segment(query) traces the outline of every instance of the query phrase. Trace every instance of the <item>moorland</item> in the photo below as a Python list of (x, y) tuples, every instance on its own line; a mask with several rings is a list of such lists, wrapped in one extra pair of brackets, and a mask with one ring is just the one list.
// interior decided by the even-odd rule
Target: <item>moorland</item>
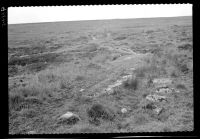
[(163, 132), (186, 131), (192, 131), (194, 126), (193, 117), (193, 47), (192, 24), (192, 17), (186, 17), (153, 18), (135, 19), (125, 19), (82, 21), (57, 22), (24, 24), (14, 24), (8, 26), (8, 62), (9, 126), (9, 134), (43, 134), (66, 133), (109, 133), (132, 132)]

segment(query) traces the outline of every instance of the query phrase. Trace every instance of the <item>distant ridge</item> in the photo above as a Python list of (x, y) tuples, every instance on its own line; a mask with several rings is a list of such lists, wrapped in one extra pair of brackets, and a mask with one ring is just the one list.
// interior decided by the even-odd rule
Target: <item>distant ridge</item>
[(154, 17), (140, 18), (122, 18), (108, 19), (103, 19), (89, 20), (81, 20), (67, 21), (57, 21), (43, 22), (26, 23), (22, 23), (10, 24), (7, 25), (19, 25), (34, 24), (39, 24), (52, 23), (56, 23), (71, 22), (84, 22), (95, 21), (93, 22), (98, 21), (106, 21), (121, 20), (143, 20), (147, 19), (145, 20), (152, 19), (156, 19), (160, 18), (158, 19), (163, 18), (161, 19), (170, 18), (190, 18), (193, 16), (175, 16), (171, 17)]

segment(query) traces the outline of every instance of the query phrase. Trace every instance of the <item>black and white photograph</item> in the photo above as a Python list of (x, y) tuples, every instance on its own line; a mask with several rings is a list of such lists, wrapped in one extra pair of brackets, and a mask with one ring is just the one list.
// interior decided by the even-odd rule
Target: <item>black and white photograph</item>
[(107, 5), (51, 6), (8, 7), (8, 106), (9, 134), (62, 134), (85, 133), (141, 133), (148, 132), (152, 133), (159, 132), (185, 132), (194, 130), (193, 87), (193, 41), (192, 4), (128, 4), (126, 5)]

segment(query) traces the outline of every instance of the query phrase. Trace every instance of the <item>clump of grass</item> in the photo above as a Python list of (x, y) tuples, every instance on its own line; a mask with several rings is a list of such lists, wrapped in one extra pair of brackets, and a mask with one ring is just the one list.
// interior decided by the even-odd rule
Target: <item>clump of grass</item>
[(149, 120), (147, 116), (148, 115), (143, 114), (140, 114), (136, 115), (134, 119), (135, 119), (134, 122), (136, 125), (143, 125), (149, 122)]
[(172, 71), (171, 76), (171, 77), (175, 78), (178, 77), (177, 72), (176, 71)]
[(82, 104), (87, 104), (92, 103), (93, 100), (91, 100), (93, 99), (89, 97), (84, 95), (81, 93), (76, 93), (78, 94), (74, 95), (74, 101), (79, 104), (81, 105)]
[(114, 56), (112, 59), (113, 61), (117, 59), (119, 56)]
[(84, 76), (78, 75), (77, 75), (75, 79), (77, 81), (81, 81), (85, 79)]
[(22, 102), (23, 103), (25, 100), (21, 94), (17, 93), (14, 94), (9, 94), (9, 111), (13, 110), (17, 111), (21, 108), (19, 108)]
[(100, 120), (98, 119), (104, 119), (102, 120), (110, 121), (114, 120), (115, 116), (114, 112), (110, 109), (103, 106), (104, 105), (98, 104), (94, 104), (91, 108), (87, 110), (87, 113), (89, 118), (89, 122), (93, 124), (98, 125), (100, 124)]
[(184, 73), (188, 73), (189, 70), (186, 64), (182, 64), (184, 65), (179, 65), (179, 69)]
[(126, 88), (133, 89), (133, 90), (137, 90), (139, 86), (139, 79), (136, 77), (132, 77), (131, 79), (127, 79), (127, 80), (123, 82), (123, 86)]
[(142, 108), (146, 109), (151, 110), (152, 110), (156, 108), (156, 107), (154, 103), (150, 103), (148, 104)]
[(59, 120), (57, 123), (58, 124), (62, 124), (62, 125), (66, 124), (69, 125), (73, 125), (77, 123), (80, 119), (77, 117), (73, 116), (67, 119), (65, 118)]
[(37, 97), (29, 97), (24, 100), (32, 106), (34, 105), (39, 106), (44, 103)]
[(149, 30), (145, 32), (148, 34), (155, 32), (153, 30)]
[(187, 90), (187, 89), (184, 84), (179, 84), (175, 86), (177, 87), (175, 88), (180, 89)]
[(191, 44), (187, 43), (179, 46), (178, 45), (178, 49), (181, 50), (190, 50), (190, 52), (193, 48), (193, 46)]
[(32, 118), (38, 116), (38, 112), (36, 110), (32, 109), (23, 109), (22, 112), (23, 117), (28, 118)]
[(153, 82), (154, 76), (149, 75), (147, 79), (147, 87), (151, 87), (153, 84)]
[(61, 79), (59, 83), (60, 88), (63, 89), (71, 89), (72, 87), (72, 85), (67, 81), (63, 79)]
[(16, 89), (16, 92), (22, 93), (21, 94), (23, 97), (36, 96), (40, 93), (38, 89), (32, 86), (28, 86), (24, 87), (21, 87)]
[(146, 76), (145, 75), (146, 69), (144, 68), (142, 69), (140, 69), (136, 70), (136, 77), (142, 78)]
[(162, 73), (162, 70), (164, 74), (164, 67), (158, 67), (158, 64), (155, 58), (151, 58), (150, 62), (147, 64), (136, 69), (134, 72), (136, 75), (136, 77), (140, 78), (144, 78), (148, 75), (154, 76)]
[(38, 76), (38, 81), (42, 83), (49, 83), (57, 81), (59, 77), (53, 73), (51, 72), (53, 71), (44, 71), (43, 73), (39, 73)]

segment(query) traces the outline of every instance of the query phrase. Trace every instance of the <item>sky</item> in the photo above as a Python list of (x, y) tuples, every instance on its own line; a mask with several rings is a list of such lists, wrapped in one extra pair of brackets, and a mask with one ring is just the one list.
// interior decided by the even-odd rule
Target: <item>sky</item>
[(159, 4), (155, 5), (99, 5), (91, 6), (93, 5), (87, 6), (62, 6), (30, 7), (9, 7), (8, 10), (8, 24), (32, 23), (43, 22), (67, 21), (92, 20), (115, 19), (140, 18), (163, 17), (188, 16), (192, 16), (192, 4)]

